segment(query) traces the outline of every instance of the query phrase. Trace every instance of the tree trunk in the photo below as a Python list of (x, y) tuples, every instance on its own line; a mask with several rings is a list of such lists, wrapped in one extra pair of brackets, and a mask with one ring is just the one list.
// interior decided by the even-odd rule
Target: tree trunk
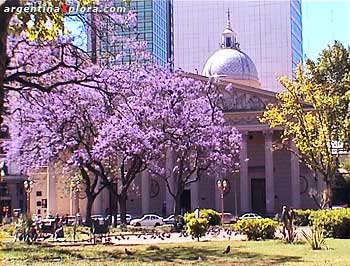
[(326, 194), (325, 202), (325, 206), (329, 206), (327, 207), (332, 208), (332, 198), (333, 200), (332, 186), (330, 181), (327, 181), (326, 183), (325, 196)]
[(178, 193), (174, 199), (175, 201), (175, 209), (174, 213), (175, 217), (179, 215), (180, 215), (181, 209), (181, 193)]
[(8, 62), (7, 49), (7, 40), (9, 23), (13, 15), (13, 13), (4, 12), (6, 7), (16, 7), (20, 5), (19, 0), (7, 0), (1, 5), (0, 6), (0, 125), (1, 125), (3, 121), (4, 105), (4, 100), (5, 96), (4, 85), (5, 74)]
[(86, 214), (86, 224), (87, 226), (91, 226), (92, 222), (91, 224), (91, 217), (92, 209), (94, 201), (94, 197), (89, 196), (87, 197)]
[(118, 201), (119, 199), (120, 212), (120, 216), (121, 224), (127, 224), (126, 219), (126, 215), (127, 209), (126, 205), (127, 201), (127, 191), (122, 191), (120, 195)]

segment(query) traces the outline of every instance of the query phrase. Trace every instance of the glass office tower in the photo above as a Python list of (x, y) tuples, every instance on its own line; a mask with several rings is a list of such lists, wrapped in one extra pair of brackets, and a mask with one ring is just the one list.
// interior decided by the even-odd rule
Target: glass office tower
[(294, 70), (297, 65), (297, 64), (303, 60), (303, 56), (302, 27), (302, 15), (301, 0), (293, 0), (290, 2), (291, 8), (290, 7), (291, 17), (291, 36), (292, 58), (292, 62), (293, 68)]
[[(125, 4), (123, 0), (114, 1), (115, 6), (125, 6), (127, 11), (131, 9), (136, 12), (138, 21), (136, 30), (126, 31), (115, 25), (110, 21), (106, 21), (103, 26), (101, 40), (97, 47), (98, 58), (102, 58), (102, 61), (112, 65), (116, 61), (122, 61), (122, 63), (126, 63), (131, 62), (130, 54), (120, 41), (116, 41), (116, 36), (136, 36), (137, 40), (143, 41), (147, 41), (147, 49), (158, 63), (164, 66), (168, 63), (172, 62), (173, 58), (173, 38), (172, 1), (168, 0), (132, 0), (129, 4)], [(117, 59), (112, 56), (121, 50), (125, 52), (125, 56)], [(92, 34), (90, 34), (90, 43), (89, 47), (91, 48), (91, 38), (93, 38)]]

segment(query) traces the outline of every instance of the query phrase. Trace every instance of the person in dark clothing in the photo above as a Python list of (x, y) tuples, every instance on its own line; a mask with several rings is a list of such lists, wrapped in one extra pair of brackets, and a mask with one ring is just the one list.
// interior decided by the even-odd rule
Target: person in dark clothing
[(57, 240), (59, 238), (64, 238), (64, 232), (62, 224), (61, 226), (56, 229), (54, 235), (54, 239)]
[(287, 233), (286, 234), (286, 230), (288, 227), (289, 219), (289, 215), (287, 209), (287, 207), (285, 206), (283, 206), (281, 215), (281, 219), (280, 217), (282, 224), (283, 222), (283, 227), (282, 231), (284, 238), (286, 237)]

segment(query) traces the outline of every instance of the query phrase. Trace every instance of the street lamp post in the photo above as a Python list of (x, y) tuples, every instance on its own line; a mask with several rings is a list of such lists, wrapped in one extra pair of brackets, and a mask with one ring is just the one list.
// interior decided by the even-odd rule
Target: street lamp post
[(221, 179), (217, 180), (217, 186), (220, 192), (221, 200), (221, 207), (222, 211), (221, 218), (221, 222), (223, 225), (224, 209), (224, 193), (227, 191), (228, 187), (228, 180), (226, 179)]
[(26, 193), (27, 199), (27, 215), (30, 216), (30, 193), (32, 192), (32, 188), (33, 182), (32, 180), (25, 180), (24, 183), (24, 188)]
[(238, 178), (237, 178), (240, 172), (240, 170), (239, 169), (235, 169), (234, 171), (233, 169), (233, 178), (234, 194), (235, 215), (236, 219), (238, 217), (238, 213), (237, 206), (238, 206), (237, 199), (237, 186), (238, 186), (237, 182)]

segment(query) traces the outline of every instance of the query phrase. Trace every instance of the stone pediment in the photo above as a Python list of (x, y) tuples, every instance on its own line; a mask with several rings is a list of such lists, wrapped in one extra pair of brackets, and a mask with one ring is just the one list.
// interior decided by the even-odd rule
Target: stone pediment
[[(223, 97), (219, 103), (222, 109), (225, 113), (246, 112), (254, 111), (255, 112), (263, 112), (268, 104), (277, 102), (276, 92), (274, 92), (237, 83), (225, 80), (216, 81), (222, 91)], [(209, 82), (209, 78), (191, 73), (187, 73), (188, 76), (205, 82)], [(226, 89), (229, 85), (230, 89)]]
[(231, 92), (226, 91), (223, 93), (223, 97), (220, 103), (221, 108), (225, 112), (235, 112), (256, 111), (264, 111), (266, 106), (270, 103), (272, 103), (273, 99), (257, 95), (242, 91), (237, 91), (233, 88)]

